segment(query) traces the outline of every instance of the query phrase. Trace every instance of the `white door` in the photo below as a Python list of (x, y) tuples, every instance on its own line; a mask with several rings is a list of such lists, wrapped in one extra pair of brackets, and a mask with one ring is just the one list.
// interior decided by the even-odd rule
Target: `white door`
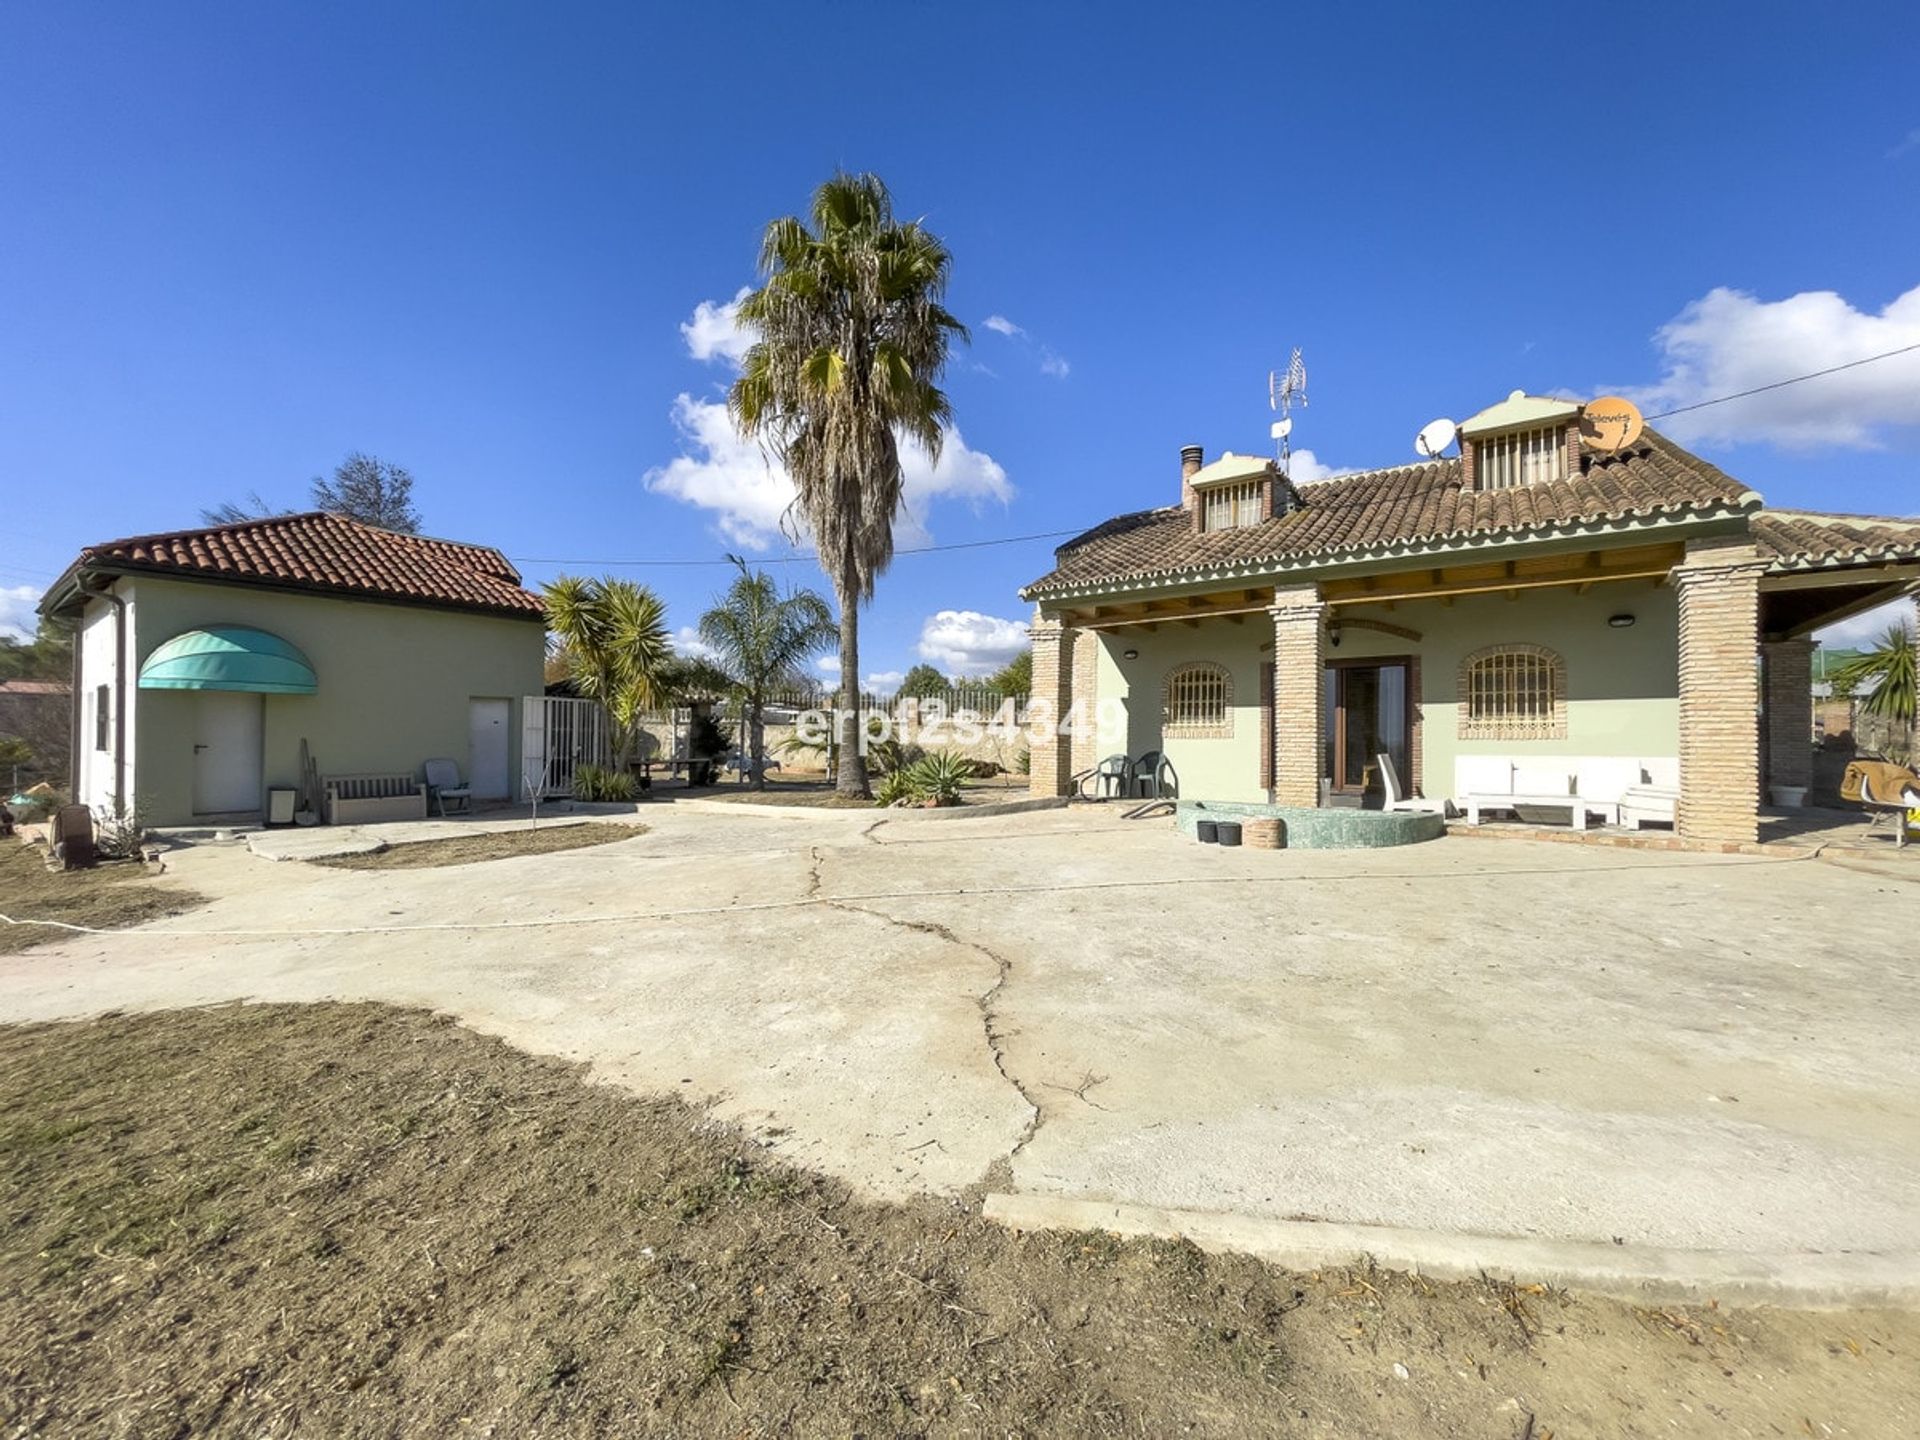
[(195, 692), (196, 713), (193, 778), (193, 810), (198, 815), (259, 811), (262, 807), (263, 695), (252, 693), (208, 690)]
[(509, 742), (510, 700), (474, 698), (470, 700), (470, 743), (468, 777), (474, 797), (478, 799), (506, 799), (510, 796)]

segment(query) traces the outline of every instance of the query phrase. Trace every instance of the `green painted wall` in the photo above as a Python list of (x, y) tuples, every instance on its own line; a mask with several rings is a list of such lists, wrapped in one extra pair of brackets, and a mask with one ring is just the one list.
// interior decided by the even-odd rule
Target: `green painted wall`
[[(1511, 756), (1520, 760), (1566, 756), (1674, 757), (1678, 754), (1677, 598), (1672, 588), (1627, 581), (1576, 595), (1570, 590), (1523, 591), (1511, 602), (1501, 595), (1461, 597), (1448, 607), (1432, 602), (1346, 609), (1345, 616), (1374, 619), (1421, 631), (1419, 643), (1346, 625), (1332, 658), (1362, 658), (1417, 654), (1421, 661), (1422, 787), (1429, 796), (1453, 795), (1456, 757), (1463, 754)], [(1099, 755), (1165, 748), (1180, 775), (1182, 798), (1251, 801), (1267, 798), (1259, 783), (1259, 667), (1271, 654), (1272, 623), (1261, 613), (1238, 625), (1222, 619), (1100, 634), (1097, 682), (1102, 712), (1119, 712), (1100, 734)], [(1463, 656), (1490, 644), (1533, 643), (1557, 650), (1567, 663), (1568, 735), (1557, 741), (1462, 741), (1457, 736), (1458, 669)], [(1161, 687), (1170, 668), (1189, 660), (1210, 660), (1226, 666), (1233, 679), (1233, 730), (1230, 739), (1174, 739), (1160, 746)], [(1636, 616), (1632, 628), (1612, 629), (1606, 619), (1622, 612)]]
[[(1181, 798), (1264, 801), (1267, 792), (1259, 785), (1259, 666), (1269, 655), (1258, 648), (1272, 639), (1272, 624), (1259, 612), (1236, 625), (1225, 619), (1204, 620), (1196, 626), (1169, 623), (1157, 629), (1102, 632), (1097, 677), (1101, 713), (1111, 721), (1101, 729), (1099, 755), (1124, 751), (1132, 757), (1163, 748), (1178, 774)], [(1170, 669), (1198, 659), (1225, 665), (1232, 680), (1232, 734), (1225, 738), (1175, 738), (1162, 743), (1161, 714), (1163, 685)], [(1130, 661), (1123, 654), (1129, 648), (1139, 653)]]
[[(1339, 659), (1418, 653), (1421, 663), (1423, 790), (1431, 796), (1452, 796), (1457, 755), (1506, 755), (1522, 761), (1562, 756), (1675, 757), (1678, 753), (1678, 605), (1674, 589), (1637, 581), (1599, 586), (1582, 596), (1565, 589), (1521, 590), (1513, 601), (1499, 594), (1458, 598), (1450, 607), (1431, 602), (1343, 610), (1346, 615), (1377, 619), (1421, 631), (1421, 643), (1343, 625), (1341, 646), (1328, 652)], [(1565, 660), (1568, 694), (1568, 732), (1565, 740), (1520, 742), (1458, 739), (1458, 668), (1464, 656), (1487, 645), (1526, 643), (1554, 648)], [(1608, 616), (1629, 613), (1636, 617), (1631, 629), (1610, 628)]]
[[(134, 644), (137, 668), (157, 646), (183, 630), (219, 623), (248, 625), (277, 634), (302, 649), (315, 668), (319, 690), (311, 696), (264, 695), (264, 780), (267, 787), (297, 785), (299, 741), (307, 738), (323, 775), (372, 772), (415, 773), (428, 757), (451, 757), (469, 774), (469, 698), (509, 699), (509, 780), (518, 789), (522, 698), (543, 691), (544, 627), (539, 623), (421, 608), (142, 577), (137, 583)], [(153, 825), (191, 822), (195, 691), (133, 691), (138, 716), (132, 786), (142, 813)]]

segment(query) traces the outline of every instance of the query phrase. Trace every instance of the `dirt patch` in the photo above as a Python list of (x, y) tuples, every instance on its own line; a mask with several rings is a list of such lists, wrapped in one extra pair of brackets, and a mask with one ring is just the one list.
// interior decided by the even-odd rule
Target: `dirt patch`
[[(18, 920), (29, 917), (97, 928), (121, 928), (183, 912), (207, 903), (203, 896), (186, 889), (156, 884), (155, 872), (137, 862), (105, 862), (88, 871), (47, 870), (44, 846), (0, 840), (0, 911)], [(69, 932), (42, 925), (0, 924), (0, 954), (16, 952), (65, 937)]]
[[(800, 781), (769, 778), (767, 789), (756, 792), (744, 786), (728, 787), (699, 792), (699, 798), (747, 804), (794, 805), (822, 808), (877, 809), (874, 802), (844, 799), (826, 780)], [(1029, 790), (1024, 777), (997, 777), (970, 782), (959, 803), (979, 805), (1027, 797)]]
[(838, 1184), (785, 1167), (674, 1098), (642, 1099), (416, 1011), (334, 1004), (230, 1007), (0, 1030), (0, 1424), (6, 1435), (537, 1435), (1022, 1434), (1522, 1437), (1726, 1433), (1832, 1436), (1906, 1435), (1920, 1422), (1920, 1317), (1638, 1307), (1504, 1284), (1440, 1285), (1374, 1270), (1296, 1275), (1177, 1243), (1004, 1231), (954, 1200), (887, 1206), (854, 1201)]
[(644, 825), (589, 822), (509, 830), (392, 845), (381, 851), (320, 859), (312, 863), (343, 869), (376, 870), (444, 867), (489, 860), (557, 852), (614, 843), (647, 833)]

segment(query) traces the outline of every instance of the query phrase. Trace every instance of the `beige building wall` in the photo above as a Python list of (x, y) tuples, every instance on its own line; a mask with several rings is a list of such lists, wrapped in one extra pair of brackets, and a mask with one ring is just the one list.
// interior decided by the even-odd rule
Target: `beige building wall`
[[(544, 626), (539, 622), (401, 605), (143, 577), (139, 582), (131, 686), (140, 666), (155, 648), (182, 631), (220, 624), (251, 626), (277, 635), (298, 647), (313, 664), (319, 687), (313, 696), (263, 695), (263, 788), (298, 786), (300, 739), (308, 739), (321, 774), (414, 773), (431, 757), (452, 757), (469, 776), (469, 700), (477, 697), (509, 701), (509, 783), (518, 792), (523, 698), (543, 693)], [(145, 820), (156, 825), (191, 821), (196, 691), (128, 689), (138, 722), (128, 785)]]

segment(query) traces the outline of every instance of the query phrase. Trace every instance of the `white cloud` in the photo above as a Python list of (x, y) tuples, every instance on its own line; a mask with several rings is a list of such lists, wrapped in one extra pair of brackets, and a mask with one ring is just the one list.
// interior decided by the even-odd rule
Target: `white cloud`
[(898, 671), (869, 672), (865, 679), (865, 688), (870, 691), (884, 693), (892, 690), (904, 680), (904, 672)]
[[(1654, 385), (1622, 389), (1650, 414), (1728, 395), (1920, 343), (1920, 285), (1873, 313), (1859, 310), (1833, 291), (1809, 291), (1771, 302), (1723, 286), (1692, 302), (1655, 334), (1664, 372)], [(1920, 350), (1660, 421), (1660, 428), (1685, 444), (1763, 442), (1794, 448), (1828, 445), (1868, 448), (1878, 445), (1882, 427), (1920, 424)]]
[(1887, 603), (1816, 632), (1816, 639), (1830, 648), (1867, 648), (1879, 643), (1890, 628), (1904, 620), (1911, 626), (1915, 623), (1916, 609), (1913, 599), (1901, 598)]
[[(781, 522), (796, 493), (790, 477), (754, 443), (740, 437), (721, 402), (698, 400), (683, 392), (674, 402), (673, 418), (687, 451), (644, 477), (649, 490), (713, 512), (722, 535), (733, 543), (760, 551), (781, 537)], [(1015, 493), (1003, 467), (988, 454), (968, 447), (958, 429), (948, 429), (937, 465), (920, 445), (907, 442), (900, 447), (904, 479), (902, 513), (896, 524), (896, 543), (903, 547), (927, 543), (926, 513), (935, 501), (964, 500), (976, 507), (988, 501), (1007, 503)]]
[(37, 632), (38, 619), (34, 611), (41, 597), (41, 591), (36, 587), (25, 585), (0, 589), (0, 636), (25, 643), (32, 640)]
[(1289, 478), (1297, 485), (1308, 484), (1352, 474), (1359, 473), (1358, 467), (1338, 466), (1329, 466), (1320, 461), (1313, 450), (1306, 448), (1291, 451), (1287, 467)]
[(706, 362), (718, 358), (738, 367), (755, 337), (738, 322), (739, 304), (752, 292), (751, 287), (741, 287), (730, 302), (701, 301), (696, 307), (690, 320), (679, 327), (692, 358)]
[(1071, 366), (1068, 360), (1043, 341), (1039, 341), (1024, 328), (1003, 315), (995, 313), (990, 315), (982, 322), (984, 327), (1015, 342), (1019, 347), (1035, 357), (1035, 362), (1040, 372), (1050, 377), (1064, 380), (1071, 374)]
[(830, 679), (837, 680), (840, 674), (841, 663), (838, 657), (833, 655), (817, 657), (813, 663), (815, 669), (823, 676)]
[(1029, 644), (1028, 625), (1023, 621), (1001, 619), (971, 610), (942, 610), (924, 620), (917, 648), (918, 654), (946, 673), (966, 677), (984, 676), (1004, 666)]
[(712, 647), (702, 639), (694, 626), (681, 626), (673, 635), (671, 643), (676, 654), (682, 657), (694, 659), (711, 659), (716, 653)]

